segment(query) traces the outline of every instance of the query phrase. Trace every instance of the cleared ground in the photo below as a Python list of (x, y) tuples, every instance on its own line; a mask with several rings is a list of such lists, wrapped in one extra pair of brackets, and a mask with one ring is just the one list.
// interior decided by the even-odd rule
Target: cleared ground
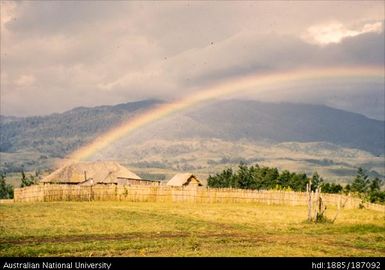
[[(385, 213), (371, 211), (363, 209), (343, 210), (335, 223), (311, 224), (306, 223), (306, 208), (302, 206), (271, 206), (260, 204), (198, 204), (110, 202), (55, 202), (51, 203), (20, 203), (0, 205), (0, 256), (385, 256)], [(327, 217), (333, 217), (336, 209), (327, 209)]]

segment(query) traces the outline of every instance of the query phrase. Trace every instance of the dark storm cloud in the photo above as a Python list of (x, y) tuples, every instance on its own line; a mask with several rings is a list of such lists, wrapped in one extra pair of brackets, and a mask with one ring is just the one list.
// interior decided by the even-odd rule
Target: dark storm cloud
[[(2, 1), (1, 18), (1, 113), (15, 115), (43, 114), (70, 109), (75, 106), (109, 104), (154, 97), (168, 99), (190, 94), (199, 86), (242, 75), (300, 68), (373, 65), (382, 66), (384, 57), (383, 6), (382, 2), (275, 2), (174, 2), (78, 1)], [(315, 26), (329, 31), (323, 36), (311, 37), (312, 32), (308, 30)], [(338, 42), (319, 46), (314, 40), (332, 40), (337, 37)], [(29, 100), (31, 105), (26, 108), (24, 100)], [(382, 32), (378, 29), (382, 23)]]

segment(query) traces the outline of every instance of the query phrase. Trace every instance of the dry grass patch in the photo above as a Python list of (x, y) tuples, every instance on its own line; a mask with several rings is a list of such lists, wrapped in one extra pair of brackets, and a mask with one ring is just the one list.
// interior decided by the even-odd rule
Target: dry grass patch
[[(253, 204), (245, 204), (142, 203), (120, 202), (63, 202), (41, 203), (18, 203), (0, 206), (0, 256), (383, 256), (385, 252), (385, 218), (383, 213), (366, 210), (343, 210), (335, 224), (310, 224), (306, 222), (306, 208), (302, 206), (292, 206)], [(327, 215), (333, 216), (335, 209), (328, 209)]]

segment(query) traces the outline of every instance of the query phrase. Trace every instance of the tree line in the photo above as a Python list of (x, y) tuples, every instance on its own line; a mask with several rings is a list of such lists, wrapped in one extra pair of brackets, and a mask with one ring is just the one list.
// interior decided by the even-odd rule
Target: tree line
[(311, 183), (311, 188), (314, 192), (319, 186), (324, 193), (342, 193), (347, 194), (351, 193), (359, 195), (364, 201), (385, 203), (385, 191), (380, 190), (384, 181), (376, 177), (371, 179), (363, 168), (358, 168), (357, 173), (351, 184), (344, 186), (338, 184), (326, 182), (316, 171), (310, 178), (304, 173), (297, 173), (286, 170), (279, 172), (277, 168), (261, 166), (257, 165), (249, 166), (241, 163), (235, 172), (232, 168), (228, 168), (219, 173), (208, 176), (208, 186), (215, 188), (234, 188), (247, 189), (266, 190), (273, 189), (280, 190), (305, 191), (308, 183)]

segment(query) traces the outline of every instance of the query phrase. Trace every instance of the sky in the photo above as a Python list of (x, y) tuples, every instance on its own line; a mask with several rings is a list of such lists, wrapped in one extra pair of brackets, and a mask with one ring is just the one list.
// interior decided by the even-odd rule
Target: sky
[[(41, 115), (64, 111), (80, 106), (92, 106), (121, 103), (150, 98), (173, 100), (190, 95), (204, 86), (245, 75), (297, 69), (368, 66), (384, 68), (384, 1), (309, 1), (275, 1), (271, 2), (255, 1), (220, 2), (214, 1), (156, 1), (152, 2), (110, 1), (1, 1), (1, 91), (0, 114), (22, 116)], [(251, 92), (239, 93), (238, 97), (276, 102), (287, 101), (321, 104), (362, 113), (376, 119), (384, 119), (384, 80), (341, 79), (339, 80), (276, 86), (266, 90), (263, 95)]]

